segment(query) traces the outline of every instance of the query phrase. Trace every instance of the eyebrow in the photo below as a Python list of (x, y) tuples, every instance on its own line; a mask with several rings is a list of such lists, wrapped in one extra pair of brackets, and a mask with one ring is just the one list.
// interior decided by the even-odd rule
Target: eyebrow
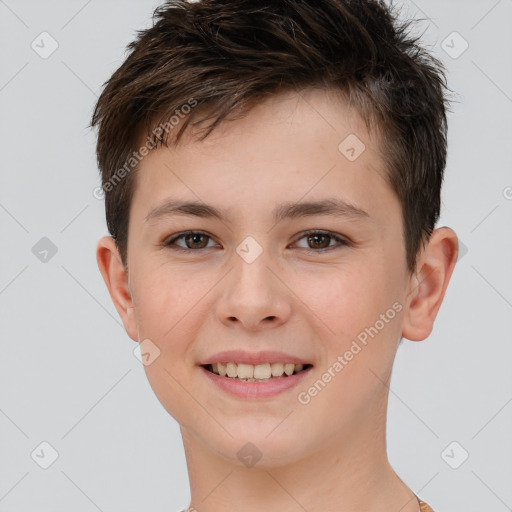
[[(327, 198), (320, 201), (298, 202), (294, 202), (283, 203), (277, 206), (273, 212), (273, 220), (277, 223), (285, 219), (292, 219), (312, 216), (323, 215), (337, 217), (344, 217), (348, 219), (359, 220), (373, 220), (367, 212), (353, 204), (347, 202), (339, 198)], [(180, 215), (204, 218), (213, 218), (225, 222), (229, 216), (229, 212), (204, 203), (191, 201), (167, 200), (150, 211), (145, 218), (145, 222), (157, 219), (166, 216)]]

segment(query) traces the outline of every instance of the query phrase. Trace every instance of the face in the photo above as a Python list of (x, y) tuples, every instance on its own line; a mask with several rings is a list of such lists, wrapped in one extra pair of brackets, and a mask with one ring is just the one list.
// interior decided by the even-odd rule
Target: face
[[(149, 153), (140, 164), (130, 215), (128, 245), (128, 287), (132, 303), (123, 317), (129, 336), (146, 344), (155, 358), (145, 369), (152, 388), (167, 411), (178, 421), (183, 431), (213, 453), (242, 465), (239, 450), (250, 441), (261, 455), (260, 465), (284, 464), (303, 459), (342, 437), (353, 439), (372, 428), (385, 415), (386, 385), (403, 328), (404, 313), (411, 289), (405, 254), (400, 203), (386, 180), (377, 140), (369, 135), (360, 117), (330, 91), (311, 90), (301, 93), (278, 96), (259, 104), (242, 119), (224, 122), (202, 143), (187, 137), (177, 148), (160, 148)], [(262, 382), (237, 380), (228, 374), (268, 377), (269, 363), (276, 376)], [(277, 376), (284, 370), (298, 372), (291, 375)]]

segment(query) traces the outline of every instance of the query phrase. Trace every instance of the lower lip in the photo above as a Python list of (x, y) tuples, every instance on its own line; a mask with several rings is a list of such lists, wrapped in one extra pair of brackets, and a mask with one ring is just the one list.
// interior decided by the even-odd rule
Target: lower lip
[(236, 397), (254, 399), (273, 397), (292, 388), (302, 381), (312, 368), (312, 366), (298, 373), (286, 377), (274, 378), (265, 382), (247, 382), (226, 377), (221, 376), (210, 371), (203, 367), (200, 368), (210, 380), (213, 383), (226, 393)]

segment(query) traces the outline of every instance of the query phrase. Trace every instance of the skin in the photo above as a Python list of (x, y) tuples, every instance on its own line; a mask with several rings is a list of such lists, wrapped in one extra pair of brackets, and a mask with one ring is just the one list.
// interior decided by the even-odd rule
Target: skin
[[(401, 336), (416, 342), (427, 338), (431, 331), (457, 259), (458, 245), (456, 233), (447, 227), (435, 229), (427, 246), (418, 254), (416, 274), (407, 270), (400, 202), (386, 181), (376, 133), (369, 134), (361, 118), (332, 91), (314, 89), (274, 97), (260, 103), (241, 119), (225, 121), (203, 142), (188, 137), (176, 148), (158, 148), (141, 161), (130, 213), (127, 272), (111, 237), (102, 237), (97, 246), (98, 265), (129, 336), (136, 341), (151, 339), (161, 354), (145, 368), (149, 382), (164, 407), (181, 425), (191, 488), (191, 506), (200, 512), (277, 510), (286, 512), (335, 510), (385, 512), (418, 512), (418, 504), (413, 494), (391, 468), (386, 455), (386, 412), (392, 366)], [(298, 387), (268, 399), (241, 399), (229, 396), (210, 383), (197, 363), (218, 352), (232, 349), (285, 351), (310, 361), (314, 368)], [(271, 211), (282, 202), (321, 200), (336, 196), (365, 210), (370, 218), (358, 219), (322, 215), (273, 221)], [(402, 308), (323, 389), (306, 404), (299, 403), (297, 395), (313, 385), (364, 330), (397, 302)], [(169, 198), (198, 201), (229, 210), (226, 220), (178, 215), (143, 221), (151, 210)], [(367, 147), (352, 163), (337, 148), (349, 134), (355, 134)], [(235, 250), (247, 236), (253, 236), (264, 252), (250, 265)], [(253, 467), (246, 467), (236, 454), (248, 441), (256, 446), (262, 457)], [(200, 230), (208, 235), (191, 243), (182, 238), (174, 243), (189, 252), (179, 252), (163, 242), (187, 230)], [(309, 241), (304, 230), (328, 230), (350, 241), (347, 246), (327, 237)]]

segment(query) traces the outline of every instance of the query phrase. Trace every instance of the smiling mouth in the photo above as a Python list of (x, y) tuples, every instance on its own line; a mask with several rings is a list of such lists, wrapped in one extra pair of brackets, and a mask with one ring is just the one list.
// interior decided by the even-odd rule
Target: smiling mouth
[(216, 363), (203, 365), (204, 368), (214, 374), (236, 380), (248, 382), (264, 382), (276, 379), (286, 378), (297, 374), (307, 370), (313, 366), (310, 364), (277, 363), (267, 363), (255, 365), (249, 364), (226, 362), (228, 363)]

